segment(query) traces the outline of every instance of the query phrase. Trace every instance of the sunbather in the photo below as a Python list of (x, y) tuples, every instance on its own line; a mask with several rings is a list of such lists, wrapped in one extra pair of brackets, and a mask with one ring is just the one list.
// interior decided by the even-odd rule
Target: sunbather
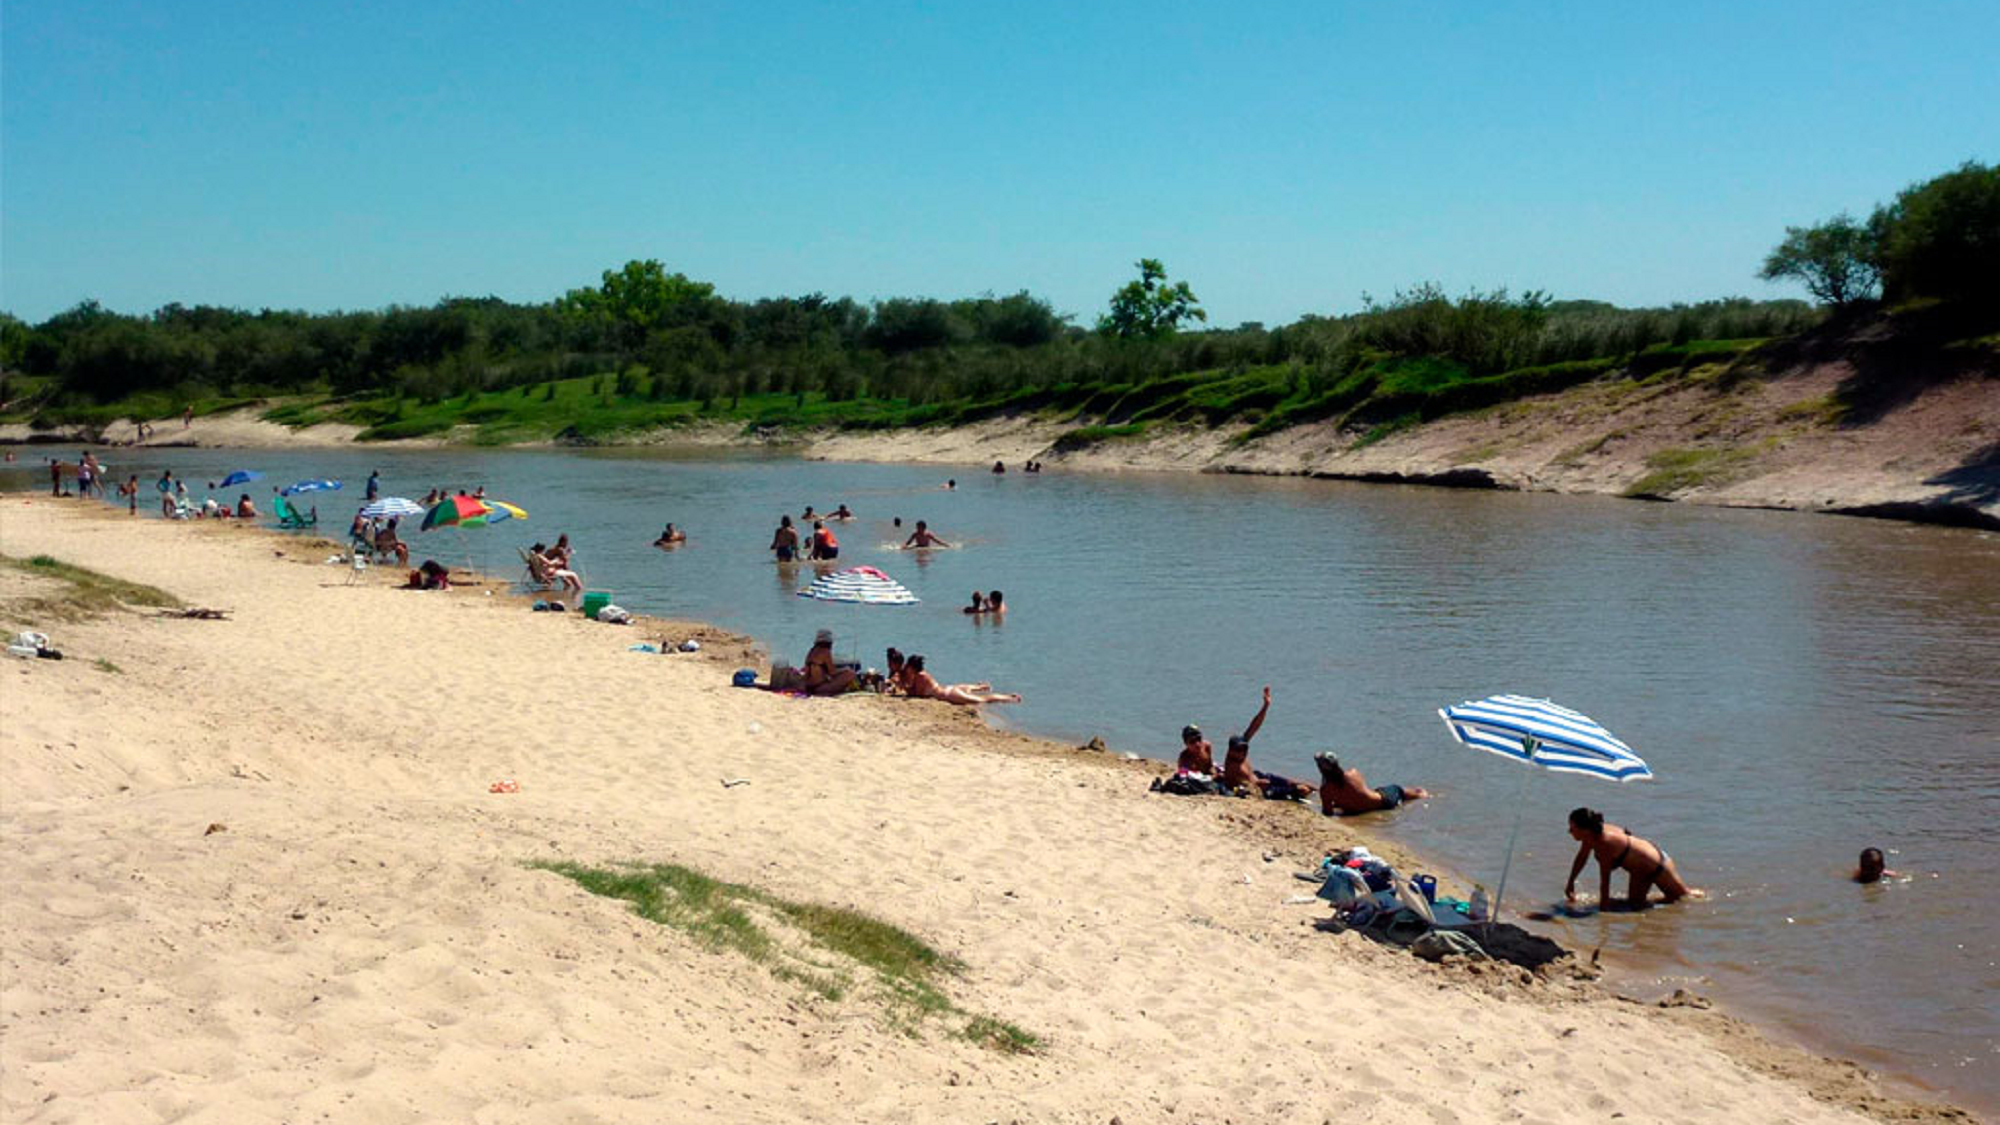
[(1407, 800), (1425, 799), (1429, 796), (1428, 790), (1416, 786), (1384, 785), (1378, 788), (1369, 786), (1363, 774), (1356, 768), (1343, 768), (1338, 758), (1328, 752), (1315, 755), (1315, 761), (1322, 779), (1320, 791), (1323, 815), (1352, 815), (1395, 808)]
[(806, 694), (826, 696), (839, 694), (850, 690), (854, 685), (858, 675), (856, 669), (838, 667), (833, 658), (833, 633), (823, 628), (817, 632), (815, 641), (805, 660), (804, 669)]
[[(1683, 881), (1671, 857), (1656, 845), (1604, 820), (1602, 812), (1580, 806), (1569, 814), (1569, 835), (1581, 843), (1565, 886), (1565, 899), (1575, 900), (1575, 880), (1594, 853), (1600, 870), (1599, 903), (1608, 908), (1640, 909), (1648, 904), (1649, 891), (1657, 885), (1669, 903), (1695, 892)], [(1609, 894), (1611, 872), (1619, 867), (1630, 873), (1626, 898), (1614, 901)]]
[(942, 685), (925, 670), (925, 658), (921, 655), (911, 655), (906, 662), (906, 671), (909, 694), (914, 697), (935, 699), (955, 704), (968, 706), (990, 703), (1022, 702), (1020, 694), (994, 692), (990, 683)]
[(1252, 769), (1248, 758), (1250, 740), (1260, 728), (1270, 706), (1270, 689), (1267, 685), (1263, 691), (1263, 705), (1244, 733), (1231, 736), (1228, 741), (1223, 768), (1215, 780), (1227, 791), (1240, 795), (1258, 794), (1269, 799), (1300, 799), (1314, 792), (1314, 787), (1282, 776)]
[(377, 555), (391, 554), (395, 557), (399, 566), (408, 565), (409, 547), (401, 542), (397, 534), (398, 518), (392, 517), (376, 534), (374, 541), (374, 550)]

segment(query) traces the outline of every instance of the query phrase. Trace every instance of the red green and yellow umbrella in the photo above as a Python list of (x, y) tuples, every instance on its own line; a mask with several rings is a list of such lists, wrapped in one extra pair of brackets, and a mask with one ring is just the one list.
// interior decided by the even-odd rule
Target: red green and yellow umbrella
[(427, 531), (435, 528), (483, 526), (491, 510), (485, 502), (468, 496), (452, 496), (434, 505), (426, 514), (420, 529)]

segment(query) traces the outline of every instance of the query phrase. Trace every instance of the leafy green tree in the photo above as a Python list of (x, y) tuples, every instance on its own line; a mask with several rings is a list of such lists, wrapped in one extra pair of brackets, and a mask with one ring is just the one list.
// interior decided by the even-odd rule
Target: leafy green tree
[(619, 270), (603, 272), (601, 287), (573, 289), (558, 301), (559, 308), (571, 319), (610, 330), (619, 347), (627, 351), (637, 350), (654, 330), (709, 324), (719, 318), (721, 301), (715, 296), (713, 284), (693, 281), (680, 273), (668, 274), (659, 260), (632, 260)]
[(1877, 209), (1869, 224), (1876, 237), (1884, 293), (1894, 301), (1923, 296), (1990, 307), (2000, 303), (2000, 165), (1986, 166), (1970, 161), (1955, 170), (1902, 191), (1893, 203)]
[(1800, 281), (1817, 301), (1840, 308), (1874, 297), (1880, 274), (1876, 265), (1877, 239), (1873, 230), (1844, 213), (1812, 227), (1787, 227), (1785, 239), (1768, 255), (1758, 276), (1768, 281), (1790, 278)]
[(1122, 339), (1158, 339), (1172, 334), (1183, 320), (1206, 321), (1207, 315), (1198, 305), (1198, 299), (1186, 281), (1167, 283), (1165, 266), (1156, 259), (1142, 259), (1136, 264), (1141, 272), (1140, 278), (1128, 283), (1113, 294), (1108, 312), (1098, 323), (1099, 332)]

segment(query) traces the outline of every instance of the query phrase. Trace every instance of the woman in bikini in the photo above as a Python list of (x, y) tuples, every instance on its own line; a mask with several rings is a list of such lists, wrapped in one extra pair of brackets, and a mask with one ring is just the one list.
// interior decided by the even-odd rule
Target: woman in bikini
[[(1569, 814), (1569, 833), (1580, 845), (1565, 886), (1565, 900), (1575, 901), (1575, 880), (1594, 853), (1600, 872), (1599, 903), (1605, 908), (1638, 909), (1646, 905), (1650, 890), (1657, 885), (1668, 903), (1695, 893), (1681, 877), (1671, 857), (1656, 845), (1616, 825), (1606, 823), (1601, 812), (1581, 806)], [(1609, 893), (1611, 873), (1622, 867), (1631, 876), (1626, 898), (1614, 902)]]
[(941, 685), (925, 668), (925, 658), (921, 655), (912, 655), (907, 658), (905, 669), (907, 694), (913, 697), (935, 699), (955, 704), (969, 706), (988, 703), (1019, 702), (1023, 699), (1019, 694), (993, 692), (988, 683)]

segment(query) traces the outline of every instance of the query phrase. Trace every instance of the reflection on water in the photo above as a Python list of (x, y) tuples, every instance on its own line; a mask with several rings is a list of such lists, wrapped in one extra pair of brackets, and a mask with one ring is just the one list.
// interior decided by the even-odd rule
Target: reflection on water
[[(615, 452), (150, 451), (111, 471), (210, 479), (248, 459), (274, 482), (327, 473), (358, 482), (379, 466), (392, 491), (477, 484), (530, 510), (528, 523), (415, 541), (416, 550), (516, 574), (515, 547), (569, 531), (587, 584), (635, 610), (706, 619), (755, 634), (795, 661), (821, 626), (872, 665), (888, 644), (927, 654), (940, 680), (991, 680), (1027, 697), (995, 718), (1073, 744), (1098, 734), (1115, 748), (1171, 759), (1184, 722), (1223, 736), (1248, 721), (1267, 682), (1275, 703), (1253, 753), (1259, 767), (1312, 777), (1311, 753), (1334, 749), (1376, 781), (1427, 785), (1437, 796), (1389, 815), (1387, 831), (1490, 887), (1517, 814), (1523, 823), (1506, 894), (1520, 910), (1554, 902), (1574, 847), (1563, 829), (1568, 808), (1588, 804), (1666, 847), (1709, 899), (1635, 917), (1614, 915), (1553, 924), (1569, 945), (1605, 948), (1629, 977), (1691, 988), (1761, 1012), (1820, 1045), (1916, 1076), (1973, 1103), (1996, 1107), (2000, 931), (1982, 900), (2000, 853), (2000, 538), (1969, 531), (1605, 500), (1183, 475), (967, 475), (953, 493), (937, 488), (941, 469)], [(1659, 780), (1630, 787), (1525, 770), (1450, 742), (1435, 708), (1502, 690), (1553, 697), (1602, 721), (1650, 760)], [(879, 565), (926, 599), (914, 608), (835, 606), (793, 596), (815, 570), (773, 565), (766, 547), (779, 515), (844, 503), (860, 516), (841, 528), (842, 563)], [(1842, 881), (1861, 846), (1883, 845), (1910, 882), (1864, 889)], [(1005, 626), (958, 612), (971, 590), (1001, 587), (1013, 609)], [(958, 547), (936, 552), (895, 551), (918, 518)], [(688, 531), (687, 545), (668, 553), (649, 545), (666, 520)], [(346, 519), (331, 496), (318, 503), (327, 527)], [(34, 485), (26, 467), (7, 486)]]

